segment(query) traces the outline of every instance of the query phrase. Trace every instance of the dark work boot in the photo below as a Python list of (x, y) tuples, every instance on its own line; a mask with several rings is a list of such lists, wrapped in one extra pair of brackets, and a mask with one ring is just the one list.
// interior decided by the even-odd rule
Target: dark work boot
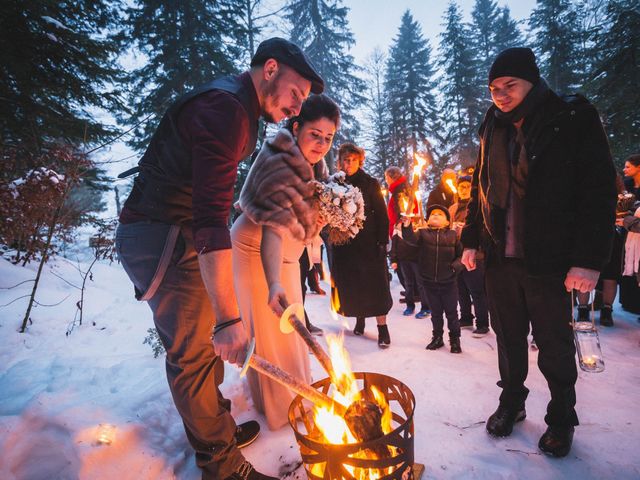
[(233, 474), (224, 480), (278, 480), (278, 478), (262, 474), (256, 470), (249, 462), (245, 460), (236, 470)]
[(354, 334), (359, 336), (364, 334), (365, 324), (365, 318), (363, 317), (357, 317), (355, 327), (353, 331)]
[(236, 443), (238, 448), (243, 448), (249, 445), (255, 441), (258, 436), (260, 432), (260, 425), (256, 420), (251, 420), (238, 425), (237, 425), (236, 429), (235, 436)]
[(431, 341), (426, 347), (427, 350), (436, 350), (444, 346), (443, 338), (442, 335), (434, 335), (431, 340)]
[(385, 348), (389, 347), (390, 343), (390, 335), (388, 330), (388, 326), (386, 324), (384, 325), (379, 325), (377, 326), (378, 330), (378, 343), (379, 347), (384, 348)]
[(526, 412), (524, 408), (518, 409), (511, 409), (500, 405), (495, 412), (487, 419), (486, 429), (490, 435), (497, 437), (506, 437), (511, 434), (515, 423), (522, 421), (526, 418)]
[(462, 353), (460, 342), (460, 338), (458, 337), (450, 337), (450, 351), (451, 353), (455, 353), (457, 354)]
[(574, 434), (574, 426), (565, 427), (549, 426), (546, 431), (541, 437), (538, 445), (541, 451), (549, 455), (556, 457), (565, 457), (570, 451)]
[(610, 327), (614, 325), (612, 314), (612, 306), (610, 305), (604, 304), (600, 311), (600, 325), (603, 326)]

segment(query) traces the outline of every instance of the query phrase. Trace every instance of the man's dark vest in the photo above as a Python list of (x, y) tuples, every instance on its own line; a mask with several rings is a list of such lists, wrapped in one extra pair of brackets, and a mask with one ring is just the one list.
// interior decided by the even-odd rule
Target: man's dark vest
[(138, 164), (139, 173), (135, 179), (133, 188), (125, 206), (150, 219), (172, 224), (190, 224), (192, 220), (192, 169), (191, 154), (184, 146), (178, 130), (178, 117), (183, 105), (198, 96), (213, 90), (222, 90), (228, 92), (238, 99), (248, 115), (250, 128), (249, 139), (238, 161), (252, 154), (256, 146), (258, 129), (258, 119), (251, 101), (251, 92), (244, 87), (242, 80), (238, 77), (229, 76), (218, 79), (201, 86), (182, 96), (167, 110), (154, 134), (146, 151)]

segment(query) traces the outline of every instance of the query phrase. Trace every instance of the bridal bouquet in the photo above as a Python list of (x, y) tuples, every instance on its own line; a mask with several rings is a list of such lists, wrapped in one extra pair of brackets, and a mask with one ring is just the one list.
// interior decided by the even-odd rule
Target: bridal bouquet
[(634, 210), (634, 206), (636, 199), (635, 195), (626, 191), (622, 193), (618, 194), (616, 212), (617, 217), (623, 217), (629, 215), (631, 215)]
[(326, 182), (315, 182), (315, 196), (318, 200), (320, 213), (323, 220), (327, 222), (329, 244), (339, 245), (343, 244), (354, 238), (363, 227), (365, 218), (364, 207), (364, 201), (360, 189), (344, 182), (345, 172), (339, 172), (330, 176)]

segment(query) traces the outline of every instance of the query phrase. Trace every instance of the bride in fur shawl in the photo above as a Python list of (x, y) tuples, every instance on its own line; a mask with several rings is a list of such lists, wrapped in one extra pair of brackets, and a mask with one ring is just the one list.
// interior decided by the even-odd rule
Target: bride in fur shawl
[[(311, 384), (308, 348), (298, 335), (283, 335), (279, 329), (279, 317), (289, 303), (302, 303), (299, 260), (306, 243), (314, 239), (320, 228), (317, 205), (313, 198), (314, 190), (310, 182), (324, 166), (323, 158), (330, 149), (340, 121), (339, 107), (326, 95), (315, 95), (304, 101), (299, 115), (288, 122), (287, 128), (282, 129), (271, 139), (266, 141), (250, 171), (240, 196), (240, 206), (243, 212), (231, 229), (233, 257), (234, 284), (243, 321), (248, 332), (255, 337), (256, 353), (303, 381)], [(292, 391), (267, 378), (249, 370), (248, 379), (255, 408), (265, 415), (270, 429), (279, 429), (287, 423), (288, 408), (295, 395)]]

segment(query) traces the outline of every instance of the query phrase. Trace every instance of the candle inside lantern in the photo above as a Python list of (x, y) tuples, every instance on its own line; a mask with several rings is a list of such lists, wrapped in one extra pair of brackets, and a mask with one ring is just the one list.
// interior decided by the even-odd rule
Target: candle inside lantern
[(116, 426), (112, 424), (104, 423), (98, 425), (97, 434), (96, 440), (98, 444), (104, 445), (108, 445), (112, 444), (115, 439), (115, 434)]
[(597, 364), (598, 357), (594, 355), (583, 356), (582, 363), (583, 361), (584, 365), (590, 368), (595, 368)]

